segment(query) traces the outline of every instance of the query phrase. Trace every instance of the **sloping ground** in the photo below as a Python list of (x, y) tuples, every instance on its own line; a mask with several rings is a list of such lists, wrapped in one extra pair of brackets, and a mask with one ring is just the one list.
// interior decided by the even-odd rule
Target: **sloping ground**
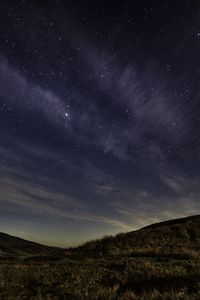
[(153, 257), (160, 256), (185, 258), (190, 257), (200, 257), (200, 215), (195, 216), (162, 222), (153, 224), (136, 231), (123, 234), (119, 234), (114, 237), (106, 237), (100, 240), (88, 242), (72, 251), (74, 254), (90, 256), (119, 256), (117, 255), (148, 256)]
[(38, 255), (36, 256), (45, 255), (54, 255), (59, 254), (63, 251), (62, 250), (58, 248), (50, 247), (33, 242), (29, 241), (9, 235), (4, 233), (0, 233), (0, 259), (7, 258), (11, 259), (17, 257), (23, 256)]
[(78, 247), (64, 250), (59, 248), (51, 247), (9, 235), (4, 233), (0, 233), (0, 256), (7, 256), (34, 255), (62, 255), (64, 252), (66, 256), (77, 255), (90, 257), (91, 256), (99, 257), (104, 256), (121, 256), (140, 255), (138, 256), (146, 255), (154, 257), (157, 253), (170, 256), (171, 254), (181, 256), (196, 255), (198, 256), (200, 248), (200, 215), (188, 217), (152, 224), (139, 230), (108, 237), (101, 239), (88, 242)]

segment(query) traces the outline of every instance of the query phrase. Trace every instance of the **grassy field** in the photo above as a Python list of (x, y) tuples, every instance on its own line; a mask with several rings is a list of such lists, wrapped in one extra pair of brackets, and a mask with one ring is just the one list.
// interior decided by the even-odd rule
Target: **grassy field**
[(0, 299), (100, 299), (158, 299), (200, 299), (200, 260), (192, 260), (162, 259), (156, 258), (152, 259), (146, 258), (120, 257), (112, 260), (100, 259), (96, 260), (90, 259), (83, 261), (67, 261), (60, 263), (22, 264), (2, 264), (0, 267)]
[(34, 256), (28, 255), (10, 258), (1, 258), (0, 267), (0, 299), (74, 299), (123, 300), (142, 299), (146, 300), (157, 299), (163, 300), (168, 299), (200, 299), (200, 216), (169, 223), (162, 223), (136, 231), (86, 243), (79, 247), (65, 250), (57, 256), (52, 254)]

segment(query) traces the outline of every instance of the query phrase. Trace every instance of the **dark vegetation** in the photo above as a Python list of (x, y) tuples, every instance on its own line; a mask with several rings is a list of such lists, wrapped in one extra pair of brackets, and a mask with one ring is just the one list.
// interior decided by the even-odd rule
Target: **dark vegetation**
[(63, 249), (48, 247), (9, 236), (4, 234), (0, 234), (0, 299), (72, 299), (123, 300), (141, 299), (145, 300), (158, 299), (162, 300), (173, 299), (200, 299), (200, 215), (186, 218), (169, 221), (151, 225), (137, 231), (132, 232), (89, 242), (79, 247), (67, 249)]

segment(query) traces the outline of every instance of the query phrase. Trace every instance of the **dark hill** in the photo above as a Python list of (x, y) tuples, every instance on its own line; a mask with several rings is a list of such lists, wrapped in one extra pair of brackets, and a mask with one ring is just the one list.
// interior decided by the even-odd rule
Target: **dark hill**
[(61, 249), (47, 246), (37, 243), (30, 241), (29, 241), (16, 237), (4, 233), (0, 233), (0, 259), (7, 258), (25, 257), (28, 256), (40, 256), (59, 255), (62, 251)]
[(0, 259), (27, 257), (39, 257), (44, 258), (45, 256), (58, 257), (63, 256), (64, 252), (66, 256), (87, 257), (126, 256), (139, 257), (175, 257), (184, 258), (193, 257), (200, 257), (200, 215), (155, 223), (138, 230), (126, 233), (122, 233), (115, 236), (111, 236), (96, 240), (87, 242), (79, 247), (64, 250), (59, 248), (51, 247), (5, 234), (6, 233), (0, 233)]
[(86, 243), (81, 246), (74, 249), (74, 254), (89, 256), (116, 256), (120, 255), (129, 256), (154, 256), (174, 257), (176, 256), (181, 258), (193, 256), (200, 257), (200, 215), (193, 216), (157, 223), (147, 226), (139, 230), (126, 233), (122, 233), (112, 237), (106, 237), (102, 239), (89, 242)]

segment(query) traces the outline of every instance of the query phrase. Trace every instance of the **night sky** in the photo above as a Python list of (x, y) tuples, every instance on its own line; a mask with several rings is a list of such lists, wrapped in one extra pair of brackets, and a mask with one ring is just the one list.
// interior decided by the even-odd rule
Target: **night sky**
[(94, 0), (40, 1), (27, 1), (1, 1), (0, 8), (0, 231), (47, 244), (63, 246), (76, 245), (87, 240), (136, 229), (154, 222), (200, 213), (200, 5), (199, 1), (131, 1), (123, 0), (101, 1)]

